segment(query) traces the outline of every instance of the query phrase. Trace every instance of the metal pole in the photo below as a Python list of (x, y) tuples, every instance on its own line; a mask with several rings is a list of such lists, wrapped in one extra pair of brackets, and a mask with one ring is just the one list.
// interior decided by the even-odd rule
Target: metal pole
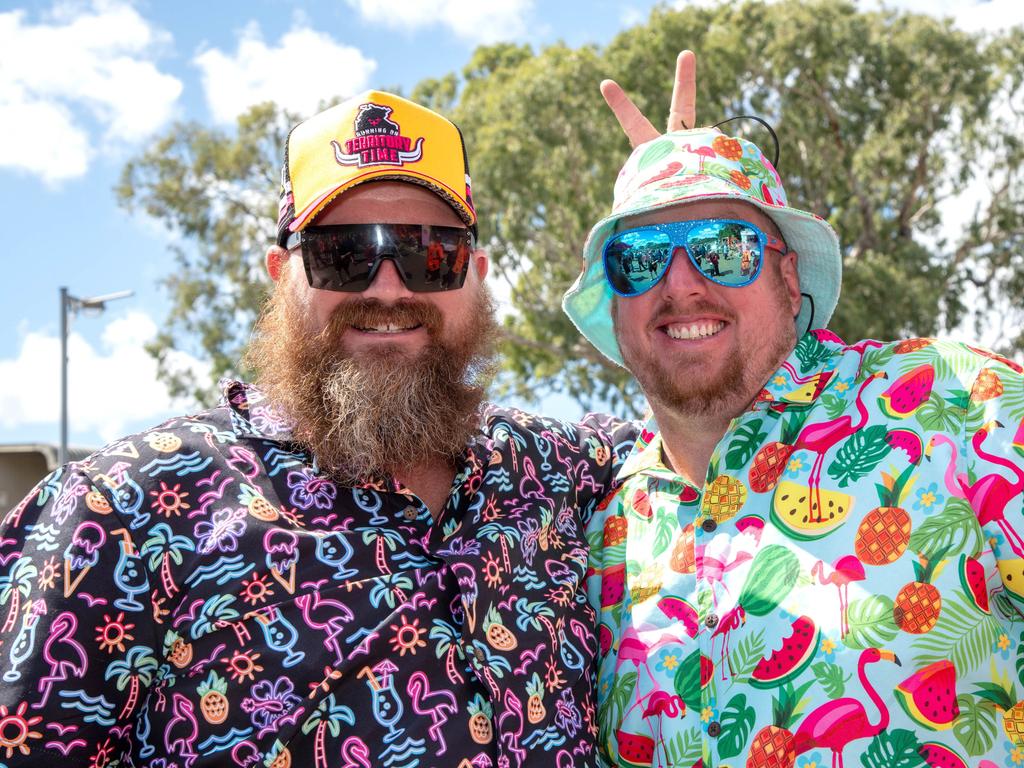
[(68, 327), (68, 291), (66, 287), (60, 287), (61, 316), (60, 320), (61, 334), (61, 408), (60, 441), (58, 459), (58, 464), (62, 465), (67, 462), (68, 436), (67, 379), (67, 368), (68, 360), (67, 349)]

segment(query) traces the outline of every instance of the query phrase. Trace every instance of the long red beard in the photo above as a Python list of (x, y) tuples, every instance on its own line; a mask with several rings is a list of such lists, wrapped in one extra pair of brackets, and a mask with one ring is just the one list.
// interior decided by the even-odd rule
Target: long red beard
[[(277, 287), (260, 320), (246, 356), (248, 365), (256, 372), (255, 384), (294, 421), (294, 438), (309, 447), (321, 469), (347, 484), (393, 475), (399, 471), (439, 460), (452, 464), (479, 426), (479, 411), (494, 371), (494, 344), (498, 329), (493, 301), (485, 286), (461, 288), (476, 291), (470, 308), (447, 322), (431, 302), (406, 298), (391, 306), (359, 297), (341, 302), (321, 332), (313, 332), (294, 292), (285, 280)], [(342, 336), (350, 326), (368, 327), (386, 322), (403, 327), (420, 324), (427, 329), (430, 341), (420, 352), (411, 355), (384, 343), (369, 352), (353, 354), (343, 346)]]

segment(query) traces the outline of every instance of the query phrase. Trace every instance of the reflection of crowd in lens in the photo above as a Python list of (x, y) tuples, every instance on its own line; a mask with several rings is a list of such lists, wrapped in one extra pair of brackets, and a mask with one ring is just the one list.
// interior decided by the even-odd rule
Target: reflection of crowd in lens
[(702, 240), (699, 236), (691, 238), (694, 259), (704, 273), (713, 277), (733, 275), (749, 276), (757, 271), (759, 246), (756, 234), (748, 229), (731, 226), (714, 236)]

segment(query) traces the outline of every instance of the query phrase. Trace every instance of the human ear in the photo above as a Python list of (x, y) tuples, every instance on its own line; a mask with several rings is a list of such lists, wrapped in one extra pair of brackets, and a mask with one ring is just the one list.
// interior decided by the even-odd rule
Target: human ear
[(288, 257), (288, 252), (279, 246), (273, 245), (268, 250), (265, 257), (265, 265), (268, 275), (273, 282), (277, 283), (280, 279), (285, 262)]

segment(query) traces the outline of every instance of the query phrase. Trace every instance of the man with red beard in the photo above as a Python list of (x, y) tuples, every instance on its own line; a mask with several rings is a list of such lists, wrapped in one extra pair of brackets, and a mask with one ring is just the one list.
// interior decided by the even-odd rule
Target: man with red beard
[(391, 94), (369, 91), (295, 126), (286, 145), (277, 243), (265, 256), (275, 290), (250, 346), (257, 387), (228, 381), (222, 406), (122, 439), (44, 479), (3, 522), (0, 582), (0, 745), (6, 765), (61, 761), (70, 765), (201, 766), (536, 766), (595, 765), (594, 618), (582, 590), (587, 558), (584, 524), (611, 485), (615, 450), (631, 444), (636, 428), (606, 417), (569, 424), (483, 404), (495, 333), (494, 307), (484, 284), (487, 256), (478, 249), (465, 149), (458, 128), (439, 115)]
[[(838, 236), (823, 219), (790, 205), (776, 167), (753, 142), (709, 128), (677, 129), (659, 137), (612, 83), (603, 85), (629, 136), (643, 134), (616, 180), (612, 213), (594, 226), (585, 246), (583, 272), (565, 297), (565, 311), (600, 352), (635, 374), (651, 406), (651, 419), (618, 474), (619, 490), (588, 522), (591, 559), (588, 591), (599, 618), (599, 749), (615, 765), (791, 767), (798, 765), (967, 765), (1009, 764), (1022, 743), (1020, 673), (1024, 564), (1024, 378), (1020, 364), (969, 344), (931, 339), (846, 344), (826, 327), (839, 298), (842, 259)], [(733, 254), (738, 243), (753, 250), (750, 270), (724, 269), (699, 253)]]

